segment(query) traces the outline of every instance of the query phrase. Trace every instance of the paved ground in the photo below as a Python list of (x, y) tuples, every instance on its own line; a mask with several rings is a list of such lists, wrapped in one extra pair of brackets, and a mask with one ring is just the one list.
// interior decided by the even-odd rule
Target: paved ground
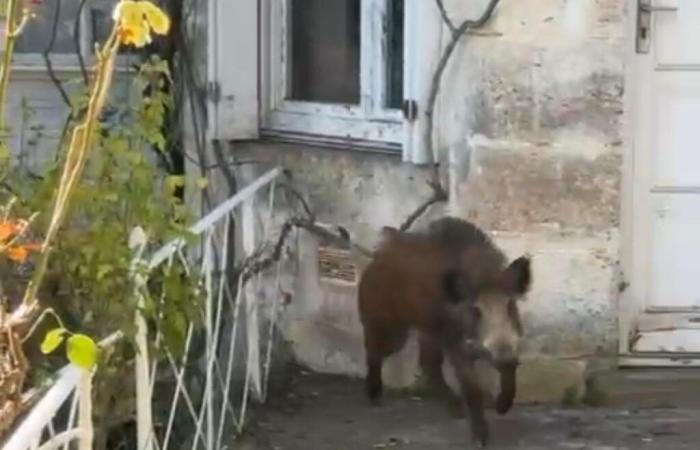
[[(256, 413), (255, 423), (250, 432), (236, 447), (252, 450), (330, 450), (405, 449), (426, 450), (470, 448), (466, 423), (462, 420), (450, 418), (442, 404), (431, 400), (398, 393), (389, 394), (383, 407), (370, 409), (362, 395), (362, 386), (359, 380), (299, 373), (276, 395), (264, 409)], [(700, 446), (700, 409), (687, 407), (679, 408), (667, 404), (661, 407), (575, 409), (517, 406), (506, 418), (491, 416), (492, 432), (491, 449), (547, 450), (697, 450)]]

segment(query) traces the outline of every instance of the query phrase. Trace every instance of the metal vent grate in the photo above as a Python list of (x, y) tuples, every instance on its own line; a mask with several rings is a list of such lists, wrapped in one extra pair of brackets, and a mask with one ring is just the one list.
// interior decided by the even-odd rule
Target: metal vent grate
[(319, 276), (320, 280), (355, 284), (357, 280), (357, 269), (351, 252), (347, 250), (329, 247), (319, 247), (318, 252)]

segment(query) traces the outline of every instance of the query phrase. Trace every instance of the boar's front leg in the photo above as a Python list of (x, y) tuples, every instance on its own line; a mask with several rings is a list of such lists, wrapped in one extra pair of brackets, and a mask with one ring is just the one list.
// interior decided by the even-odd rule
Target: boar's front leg
[(445, 380), (442, 367), (443, 361), (443, 349), (433, 336), (420, 335), (419, 340), (419, 361), (421, 369), (429, 384), (437, 393), (439, 398), (445, 401), (451, 414), (456, 417), (464, 417), (465, 413), (461, 400), (456, 396), (447, 384)]
[(504, 415), (512, 408), (516, 394), (516, 381), (517, 365), (516, 361), (511, 363), (504, 363), (497, 366), (500, 376), (500, 392), (496, 400), (496, 410), (498, 414)]
[(484, 395), (473, 359), (466, 356), (464, 352), (459, 349), (452, 349), (448, 351), (448, 357), (455, 370), (456, 376), (459, 382), (468, 407), (472, 439), (476, 447), (481, 449), (487, 446), (489, 438), (489, 431), (485, 416), (484, 408)]

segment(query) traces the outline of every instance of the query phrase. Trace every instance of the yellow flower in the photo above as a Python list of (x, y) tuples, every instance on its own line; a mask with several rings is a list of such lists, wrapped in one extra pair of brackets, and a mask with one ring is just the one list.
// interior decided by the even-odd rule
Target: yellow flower
[(151, 42), (151, 32), (162, 35), (167, 33), (170, 26), (170, 19), (162, 10), (149, 1), (122, 0), (117, 5), (113, 13), (113, 18), (118, 27), (118, 38), (121, 43), (127, 45), (133, 45), (137, 47), (142, 47)]
[(162, 10), (150, 2), (142, 2), (146, 19), (154, 33), (161, 35), (165, 35), (169, 31), (170, 25), (170, 19)]

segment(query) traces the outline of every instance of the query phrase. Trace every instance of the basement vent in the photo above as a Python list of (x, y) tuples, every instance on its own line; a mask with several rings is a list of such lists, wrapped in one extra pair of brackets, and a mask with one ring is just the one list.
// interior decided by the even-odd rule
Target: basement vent
[(319, 276), (321, 280), (328, 281), (355, 284), (357, 280), (356, 266), (350, 251), (331, 247), (319, 247), (318, 252)]

